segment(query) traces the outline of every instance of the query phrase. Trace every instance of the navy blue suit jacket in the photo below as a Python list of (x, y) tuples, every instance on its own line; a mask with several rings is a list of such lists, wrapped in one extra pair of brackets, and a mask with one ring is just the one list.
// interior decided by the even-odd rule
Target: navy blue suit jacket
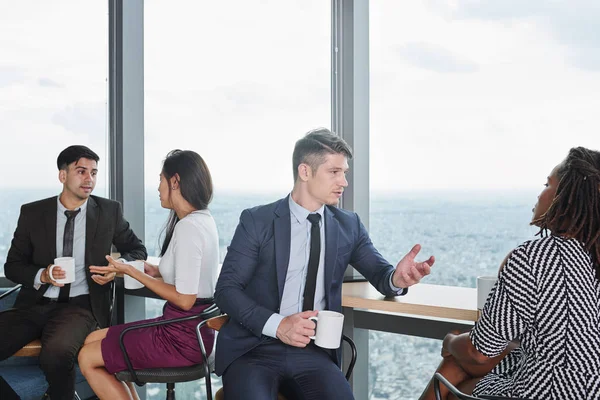
[[(272, 339), (262, 334), (263, 327), (272, 314), (279, 312), (290, 255), (291, 229), (289, 201), (288, 197), (270, 204), (244, 210), (224, 261), (216, 287), (215, 300), (221, 310), (229, 315), (230, 320), (219, 332), (216, 350), (216, 373), (221, 376), (231, 362), (265, 341)], [(324, 212), (325, 230), (325, 283), (326, 309), (341, 312), (341, 303), (343, 276), (348, 264), (356, 268), (381, 293), (388, 296), (395, 296), (388, 281), (394, 269), (374, 247), (364, 226), (356, 213), (327, 205)], [(339, 365), (341, 352), (336, 350), (335, 359)]]

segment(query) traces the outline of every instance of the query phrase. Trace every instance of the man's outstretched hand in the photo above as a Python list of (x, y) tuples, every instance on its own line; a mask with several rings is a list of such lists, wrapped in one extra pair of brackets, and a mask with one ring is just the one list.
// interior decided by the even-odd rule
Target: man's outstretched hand
[(317, 316), (318, 311), (305, 311), (299, 313), (293, 314), (284, 318), (279, 325), (276, 332), (277, 338), (286, 344), (297, 347), (306, 347), (310, 342), (310, 336), (314, 336), (316, 326), (314, 322), (308, 318)]
[(411, 250), (411, 251), (404, 256), (397, 265), (392, 280), (394, 285), (399, 288), (407, 288), (415, 284), (419, 283), (422, 278), (430, 274), (431, 268), (435, 261), (434, 255), (427, 260), (422, 262), (416, 262), (415, 259), (421, 249), (420, 244), (416, 244)]

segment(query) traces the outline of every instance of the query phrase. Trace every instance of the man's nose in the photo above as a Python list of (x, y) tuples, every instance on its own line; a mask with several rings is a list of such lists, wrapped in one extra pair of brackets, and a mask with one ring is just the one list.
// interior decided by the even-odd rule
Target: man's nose
[(348, 181), (346, 175), (344, 174), (342, 178), (342, 181), (341, 186), (346, 187), (348, 186)]

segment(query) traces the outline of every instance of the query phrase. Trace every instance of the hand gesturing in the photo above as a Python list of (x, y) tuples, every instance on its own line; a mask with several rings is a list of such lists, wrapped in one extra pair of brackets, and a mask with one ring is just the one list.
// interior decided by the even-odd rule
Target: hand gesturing
[(395, 286), (401, 288), (407, 288), (417, 283), (425, 276), (430, 274), (431, 266), (435, 263), (435, 259), (432, 255), (428, 260), (421, 262), (416, 262), (415, 259), (421, 249), (421, 245), (417, 244), (411, 249), (411, 251), (404, 256), (397, 265), (392, 279)]

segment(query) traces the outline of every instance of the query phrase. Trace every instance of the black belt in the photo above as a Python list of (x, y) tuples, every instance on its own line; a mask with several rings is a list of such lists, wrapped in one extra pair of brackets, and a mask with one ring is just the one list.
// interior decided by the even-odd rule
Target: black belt
[[(89, 294), (85, 294), (79, 296), (71, 297), (69, 298), (69, 302), (61, 303), (64, 304), (75, 303), (79, 305), (87, 301), (89, 304)], [(53, 303), (59, 303), (58, 298), (54, 298), (42, 297), (42, 298), (39, 303), (43, 305)]]
[(42, 297), (41, 301), (40, 299), (40, 304), (58, 303), (58, 298), (54, 298)]

